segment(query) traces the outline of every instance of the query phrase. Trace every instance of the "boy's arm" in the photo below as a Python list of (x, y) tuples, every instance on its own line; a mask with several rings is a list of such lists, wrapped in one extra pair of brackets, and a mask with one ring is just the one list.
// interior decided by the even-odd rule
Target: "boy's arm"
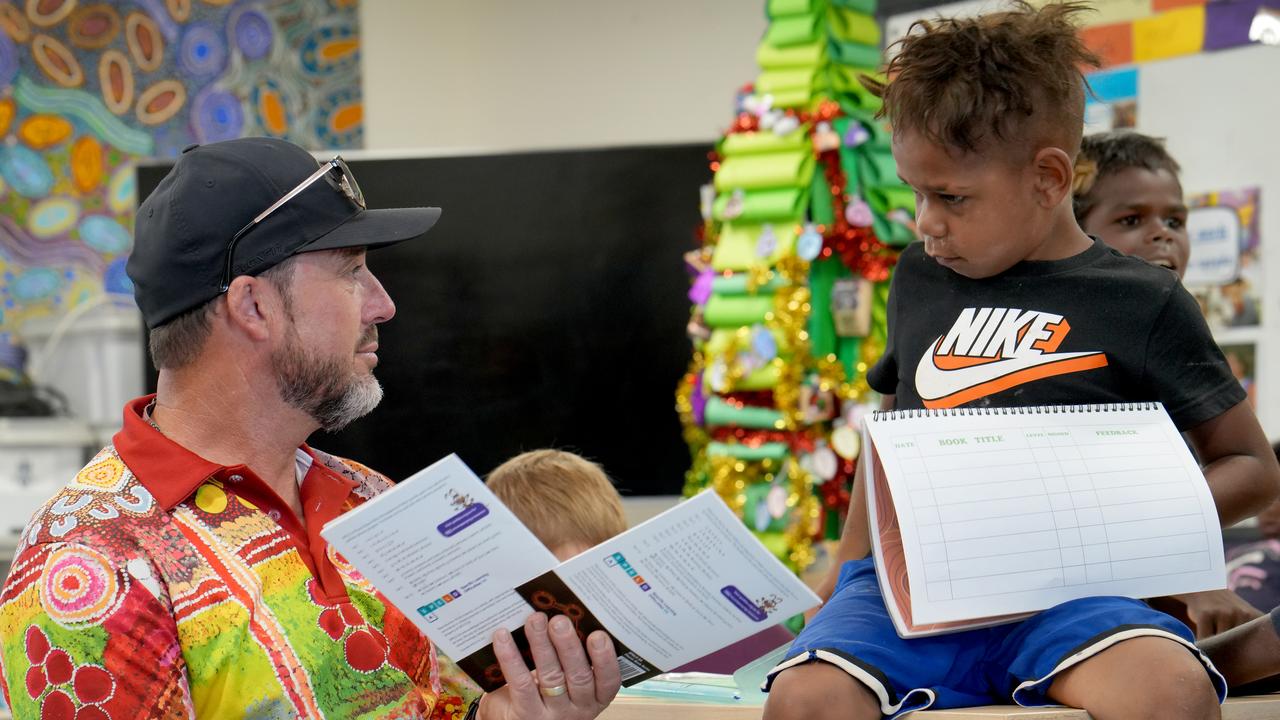
[(1262, 613), (1230, 589), (1221, 589), (1147, 599), (1148, 603), (1154, 608), (1178, 619), (1190, 627), (1198, 639), (1204, 639), (1232, 629), (1262, 615)]
[(1200, 647), (1226, 679), (1229, 687), (1236, 687), (1251, 682), (1280, 674), (1280, 637), (1277, 633), (1277, 609), (1266, 615), (1224, 633), (1200, 642)]
[[(1247, 401), (1242, 401), (1227, 411), (1191, 429), (1187, 433), (1203, 464), (1203, 470), (1218, 512), (1220, 522), (1224, 527), (1255, 514), (1268, 506), (1280, 489), (1280, 466)], [(1157, 608), (1181, 618), (1193, 627), (1197, 637), (1207, 637), (1257, 616), (1256, 610), (1229, 590), (1197, 592), (1150, 600)]]
[(1256, 514), (1268, 506), (1280, 493), (1280, 465), (1252, 410), (1245, 400), (1226, 411), (1190, 429), (1187, 434), (1201, 460), (1205, 477), (1217, 508), (1220, 522), (1224, 527)]
[[(856, 464), (855, 477), (852, 488), (850, 506), (833, 563), (825, 579), (816, 591), (825, 603), (833, 593), (839, 576), (841, 566), (848, 561), (866, 558), (871, 552), (870, 532), (865, 491), (862, 484), (865, 480), (864, 460), (860, 457)], [(893, 410), (895, 399), (893, 395), (884, 395), (882, 401), (880, 410)], [(868, 450), (864, 446), (863, 453)]]

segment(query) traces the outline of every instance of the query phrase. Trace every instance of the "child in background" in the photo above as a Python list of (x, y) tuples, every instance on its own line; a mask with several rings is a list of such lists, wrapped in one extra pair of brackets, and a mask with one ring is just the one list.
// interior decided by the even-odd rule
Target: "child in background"
[[(1073, 211), (1081, 229), (1117, 250), (1173, 271), (1181, 279), (1186, 272), (1190, 249), (1186, 224), (1188, 212), (1179, 178), (1180, 166), (1167, 152), (1161, 139), (1126, 130), (1084, 136), (1076, 161), (1073, 185)], [(1188, 623), (1200, 639), (1209, 637), (1262, 615), (1258, 609), (1230, 590), (1186, 594), (1150, 600), (1152, 605)], [(1230, 368), (1232, 356), (1226, 356)], [(1239, 376), (1232, 366), (1233, 376)]]
[(486, 482), (489, 488), (547, 547), (559, 560), (564, 561), (626, 530), (627, 526), (620, 495), (600, 466), (573, 453), (544, 448), (514, 456), (491, 472)]
[[(1097, 62), (1077, 36), (1074, 19), (1090, 7), (1080, 2), (1033, 5), (1015, 1), (1013, 11), (915, 25), (886, 69), (887, 84), (869, 82), (893, 128), (893, 152), (900, 176), (916, 190), (917, 226), (923, 241), (904, 248), (894, 272), (887, 310), (889, 331), (884, 356), (866, 375), (869, 385), (884, 396), (886, 409), (944, 408), (1161, 401), (1201, 457), (1221, 522), (1231, 523), (1257, 512), (1277, 496), (1280, 466), (1192, 298), (1171, 273), (1115, 251), (1081, 231), (1072, 212), (1071, 192), (1083, 125), (1084, 85), (1079, 67)], [(868, 720), (917, 710), (1013, 702), (1025, 705), (1061, 704), (1085, 709), (1095, 718), (1216, 719), (1225, 683), (1196, 647), (1187, 626), (1133, 598), (1095, 597), (1069, 601), (1022, 620), (989, 628), (904, 640), (897, 635), (883, 601), (872, 562), (865, 493), (856, 490), (837, 557), (843, 564), (828, 586), (830, 598), (771, 674), (765, 718)], [(1088, 356), (1095, 361), (1073, 365), (1064, 360)], [(992, 372), (997, 358), (1008, 370)]]
[(1186, 225), (1188, 213), (1178, 175), (1180, 167), (1165, 149), (1161, 140), (1131, 131), (1113, 131), (1084, 137), (1075, 164), (1073, 187), (1073, 209), (1077, 222), (1084, 231), (1123, 253), (1135, 256), (1171, 270), (1181, 278), (1186, 272), (1190, 248)]

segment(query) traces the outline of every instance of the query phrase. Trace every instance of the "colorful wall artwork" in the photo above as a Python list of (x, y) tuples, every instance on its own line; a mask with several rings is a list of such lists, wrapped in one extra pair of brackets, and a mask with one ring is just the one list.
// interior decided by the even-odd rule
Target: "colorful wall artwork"
[(1191, 252), (1184, 283), (1200, 303), (1210, 326), (1216, 333), (1227, 328), (1258, 328), (1262, 325), (1263, 281), (1262, 248), (1258, 227), (1260, 188), (1253, 188), (1206, 193), (1189, 197), (1188, 232), (1191, 244)]
[(1086, 96), (1085, 118), (1085, 134), (1089, 134), (1124, 128), (1133, 128), (1137, 127), (1139, 74), (1137, 66), (1090, 73), (1087, 78), (1091, 93)]
[(1245, 391), (1250, 405), (1256, 412), (1258, 392), (1257, 381), (1258, 368), (1257, 343), (1221, 344), (1221, 349), (1228, 364), (1233, 374), (1240, 382)]
[(74, 0), (16, 0), (0, 3), (0, 209), (0, 370), (12, 358), (22, 324), (29, 319), (59, 313), (105, 294), (129, 303), (132, 289), (123, 268), (131, 244), (134, 201), (134, 162), (143, 157), (174, 157), (184, 146), (250, 135), (280, 136), (314, 149), (362, 146), (362, 102), (359, 75), (360, 41), (356, 0), (139, 0), (127, 3)]
[[(1100, 56), (1103, 68), (1165, 59), (1185, 55), (1226, 49), (1253, 43), (1250, 30), (1260, 9), (1280, 7), (1278, 0), (1089, 0), (1094, 12), (1085, 18), (1081, 36), (1089, 47)], [(998, 10), (1005, 6), (1004, 0), (965, 0), (892, 16), (886, 22), (886, 41), (891, 43), (902, 37), (916, 20), (938, 16), (957, 17)], [(1031, 0), (1032, 4), (1042, 5), (1051, 0)]]
[(1197, 300), (1232, 372), (1246, 391), (1251, 405), (1258, 411), (1259, 379), (1266, 387), (1269, 348), (1264, 326), (1264, 268), (1259, 227), (1260, 187), (1211, 192), (1189, 196), (1187, 202), (1190, 209), (1187, 225), (1191, 248), (1184, 284)]

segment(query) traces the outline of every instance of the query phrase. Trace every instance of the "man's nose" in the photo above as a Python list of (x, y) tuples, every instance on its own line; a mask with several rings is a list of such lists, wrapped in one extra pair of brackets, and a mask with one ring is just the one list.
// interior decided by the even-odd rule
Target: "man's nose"
[(367, 324), (375, 324), (385, 322), (394, 317), (396, 310), (395, 304), (378, 279), (371, 272), (369, 276), (370, 290), (366, 302), (364, 317)]

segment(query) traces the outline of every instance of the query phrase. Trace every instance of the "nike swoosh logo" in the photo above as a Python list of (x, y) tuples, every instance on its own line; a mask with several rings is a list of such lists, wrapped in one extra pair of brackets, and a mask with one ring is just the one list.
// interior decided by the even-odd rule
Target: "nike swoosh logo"
[(1052, 353), (1015, 357), (970, 366), (944, 370), (934, 364), (934, 354), (943, 338), (939, 337), (921, 358), (916, 370), (915, 384), (917, 393), (927, 408), (951, 408), (1023, 384), (1044, 378), (1103, 367), (1109, 363), (1102, 351), (1086, 352)]

